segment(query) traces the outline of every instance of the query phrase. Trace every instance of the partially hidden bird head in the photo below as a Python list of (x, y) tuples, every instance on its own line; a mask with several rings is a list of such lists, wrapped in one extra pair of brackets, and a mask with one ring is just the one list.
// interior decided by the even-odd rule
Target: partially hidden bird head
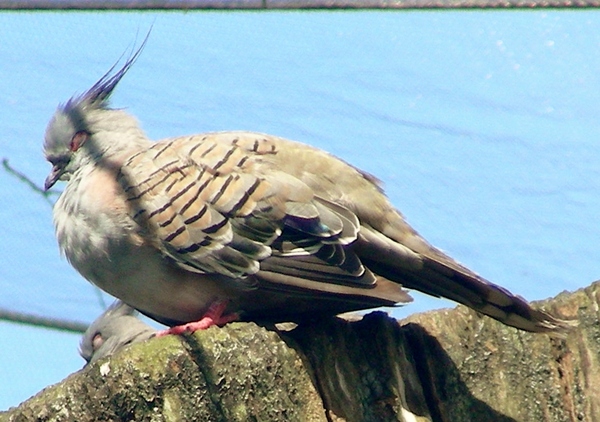
[[(135, 118), (122, 110), (109, 108), (109, 99), (114, 89), (139, 56), (148, 38), (130, 57), (118, 71), (114, 72), (116, 64), (111, 67), (92, 87), (83, 94), (73, 97), (63, 104), (59, 105), (48, 125), (45, 133), (44, 150), (45, 157), (52, 165), (52, 169), (45, 181), (44, 186), (45, 190), (50, 189), (59, 180), (68, 181), (74, 173), (85, 164), (93, 161), (104, 155), (109, 151), (117, 151), (127, 145), (126, 139), (135, 139), (135, 137), (146, 139)], [(102, 136), (108, 132), (111, 136)]]
[(149, 339), (155, 335), (155, 329), (144, 323), (137, 318), (138, 311), (121, 301), (117, 300), (99, 317), (90, 325), (82, 337), (80, 344), (79, 351), (80, 355), (89, 363), (94, 362), (106, 356), (112, 355), (119, 350), (131, 344)]
[(114, 327), (118, 327), (117, 322), (122, 321), (126, 321), (128, 317), (135, 317), (136, 311), (121, 301), (117, 300), (96, 320), (88, 327), (80, 342), (79, 349), (79, 353), (86, 361), (90, 362), (94, 353), (104, 346), (108, 338), (119, 330)]

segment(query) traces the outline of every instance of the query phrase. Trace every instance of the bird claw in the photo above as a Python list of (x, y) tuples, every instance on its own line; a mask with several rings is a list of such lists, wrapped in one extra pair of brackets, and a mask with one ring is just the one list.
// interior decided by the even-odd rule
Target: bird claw
[(239, 316), (235, 313), (224, 315), (223, 314), (228, 304), (228, 301), (217, 301), (212, 303), (204, 315), (200, 320), (172, 327), (168, 329), (160, 331), (156, 334), (156, 337), (162, 337), (168, 335), (180, 335), (186, 333), (192, 333), (200, 330), (204, 330), (212, 326), (222, 326), (233, 321), (238, 320)]

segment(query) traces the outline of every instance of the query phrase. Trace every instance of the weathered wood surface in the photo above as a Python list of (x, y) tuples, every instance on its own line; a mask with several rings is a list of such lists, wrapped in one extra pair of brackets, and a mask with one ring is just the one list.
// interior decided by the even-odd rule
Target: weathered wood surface
[(600, 282), (540, 304), (561, 317), (577, 319), (580, 325), (565, 339), (554, 339), (545, 335), (520, 332), (477, 314), (463, 307), (420, 314), (399, 323), (381, 313), (372, 313), (359, 322), (331, 319), (281, 332), (251, 324), (234, 323), (220, 329), (214, 328), (189, 336), (154, 339), (131, 347), (107, 360), (100, 360), (0, 416), (1, 421), (89, 421), (93, 420), (202, 421), (546, 421), (600, 421)]

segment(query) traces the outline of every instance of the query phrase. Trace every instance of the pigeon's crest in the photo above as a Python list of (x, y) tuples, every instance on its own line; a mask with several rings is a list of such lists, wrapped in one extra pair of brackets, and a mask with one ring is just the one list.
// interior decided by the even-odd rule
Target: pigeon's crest
[(87, 108), (99, 108), (104, 109), (108, 108), (110, 96), (117, 85), (125, 75), (138, 58), (145, 46), (148, 39), (149, 33), (148, 34), (138, 49), (129, 57), (121, 68), (117, 71), (113, 72), (120, 60), (115, 63), (89, 90), (82, 94), (71, 98), (65, 104), (60, 107), (63, 112), (69, 114), (80, 107)]

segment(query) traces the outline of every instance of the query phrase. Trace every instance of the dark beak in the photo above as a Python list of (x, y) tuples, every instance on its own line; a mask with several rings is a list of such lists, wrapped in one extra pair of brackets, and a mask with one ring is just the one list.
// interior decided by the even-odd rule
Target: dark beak
[(54, 165), (50, 173), (45, 180), (44, 185), (44, 190), (47, 191), (58, 181), (64, 172), (64, 168), (61, 166)]

